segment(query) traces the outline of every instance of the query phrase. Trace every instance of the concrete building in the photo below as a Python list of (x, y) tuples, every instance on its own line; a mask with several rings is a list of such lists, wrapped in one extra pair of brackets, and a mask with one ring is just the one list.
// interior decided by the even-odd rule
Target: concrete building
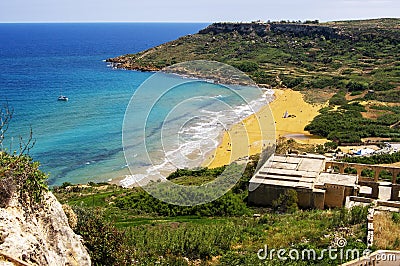
[(345, 206), (346, 197), (357, 196), (359, 191), (358, 178), (354, 175), (336, 174), (325, 172), (326, 157), (318, 155), (273, 155), (257, 172), (250, 181), (249, 186), (249, 203), (261, 206), (271, 206), (273, 201), (278, 199), (280, 195), (286, 191), (284, 190), (292, 189), (296, 190), (298, 197), (298, 205), (302, 208), (314, 208), (321, 209)]

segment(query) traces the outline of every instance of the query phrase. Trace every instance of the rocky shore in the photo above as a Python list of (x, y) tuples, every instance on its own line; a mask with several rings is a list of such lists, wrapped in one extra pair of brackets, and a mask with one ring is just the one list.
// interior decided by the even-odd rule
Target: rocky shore
[(111, 64), (111, 67), (117, 69), (136, 70), (136, 71), (151, 72), (159, 71), (161, 69), (152, 65), (142, 65), (135, 62), (131, 56), (125, 55), (126, 56), (121, 56), (114, 58), (107, 59), (106, 62)]

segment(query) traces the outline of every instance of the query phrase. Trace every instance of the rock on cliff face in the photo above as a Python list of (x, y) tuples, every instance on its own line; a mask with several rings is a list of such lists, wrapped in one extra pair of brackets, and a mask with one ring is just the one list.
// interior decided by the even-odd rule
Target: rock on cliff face
[(21, 265), (13, 260), (19, 260), (29, 265), (49, 265), (53, 266), (62, 265), (90, 265), (91, 263), (88, 253), (81, 241), (80, 236), (76, 235), (70, 227), (66, 216), (61, 205), (50, 191), (44, 195), (43, 204), (39, 207), (34, 209), (22, 206), (17, 198), (13, 198), (7, 208), (0, 208), (0, 265)]

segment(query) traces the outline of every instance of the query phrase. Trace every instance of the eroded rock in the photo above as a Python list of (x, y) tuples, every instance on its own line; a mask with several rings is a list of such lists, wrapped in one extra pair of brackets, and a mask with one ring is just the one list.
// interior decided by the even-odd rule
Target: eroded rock
[[(0, 245), (0, 255), (4, 254), (18, 260), (24, 261), (31, 265), (49, 265), (53, 266), (64, 265), (91, 265), (89, 254), (83, 244), (80, 236), (76, 235), (70, 227), (66, 216), (61, 205), (50, 191), (44, 195), (43, 203), (38, 207), (23, 207), (20, 203), (17, 198), (13, 198), (6, 208), (0, 208), (0, 234), (1, 238)], [(0, 265), (10, 265), (4, 261), (3, 263), (0, 258)]]

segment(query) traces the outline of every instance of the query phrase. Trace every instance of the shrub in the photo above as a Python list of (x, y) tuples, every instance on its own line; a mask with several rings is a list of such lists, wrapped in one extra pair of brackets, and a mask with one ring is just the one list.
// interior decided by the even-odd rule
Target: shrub
[(78, 222), (74, 232), (82, 236), (84, 240), (93, 264), (94, 265), (131, 265), (132, 261), (133, 247), (129, 247), (125, 245), (126, 241), (126, 235), (124, 232), (117, 230), (113, 224), (104, 219), (100, 211), (92, 210), (85, 208), (75, 208), (74, 211), (78, 217)]
[(400, 223), (400, 213), (393, 212), (392, 214), (392, 218), (393, 222), (398, 223)]
[(376, 91), (383, 91), (390, 90), (396, 87), (396, 86), (386, 81), (382, 81), (384, 82), (374, 82), (368, 86), (370, 87), (369, 88)]
[(32, 137), (32, 129), (31, 129), (29, 138), (25, 144), (20, 136), (20, 149), (18, 154), (16, 150), (13, 154), (10, 154), (3, 149), (3, 141), (13, 115), (13, 109), (8, 106), (8, 104), (4, 104), (0, 109), (0, 207), (6, 207), (14, 194), (19, 192), (18, 199), (22, 205), (28, 207), (27, 204), (31, 207), (36, 203), (40, 203), (44, 192), (48, 190), (47, 181), (47, 175), (40, 171), (39, 168), (40, 164), (37, 162), (33, 162), (32, 158), (28, 155), (30, 149), (34, 146), (35, 142)]
[(362, 83), (350, 81), (346, 86), (346, 88), (347, 88), (349, 92), (358, 91), (363, 91), (367, 89), (368, 87)]
[(390, 164), (398, 162), (400, 162), (400, 152), (395, 152), (397, 153), (388, 154), (374, 155), (367, 157), (352, 157), (344, 158), (343, 161), (351, 163), (371, 164)]
[(341, 208), (339, 212), (334, 216), (333, 220), (333, 224), (337, 226), (353, 225), (360, 224), (364, 224), (367, 222), (367, 218), (369, 206), (354, 206), (354, 207), (350, 209), (345, 208), (345, 207)]
[(347, 100), (345, 98), (345, 93), (341, 91), (342, 92), (339, 92), (333, 96), (332, 97), (329, 101), (329, 104), (332, 105), (343, 105), (347, 104)]
[(286, 75), (282, 75), (281, 78), (282, 84), (289, 88), (293, 88), (297, 86), (303, 82), (304, 80), (304, 78), (302, 77), (293, 77)]
[(220, 198), (212, 202), (196, 206), (179, 206), (166, 203), (152, 196), (145, 192), (140, 192), (138, 193), (134, 192), (122, 197), (116, 199), (116, 206), (122, 209), (129, 209), (134, 211), (139, 214), (155, 214), (163, 216), (186, 216), (190, 215), (211, 216), (238, 216), (248, 214), (249, 210), (246, 205), (241, 195), (235, 194), (230, 191)]
[(235, 67), (242, 71), (247, 73), (257, 71), (259, 67), (257, 63), (250, 61), (245, 61), (235, 65)]
[(40, 164), (37, 162), (33, 162), (32, 158), (27, 155), (11, 155), (5, 152), (0, 152), (0, 191), (2, 207), (6, 206), (14, 193), (19, 193), (19, 199), (22, 204), (29, 204), (40, 203), (44, 192), (48, 190), (47, 181), (47, 175), (40, 171), (39, 168)]
[(293, 213), (297, 211), (298, 209), (298, 198), (297, 193), (294, 189), (285, 190), (285, 191), (282, 195), (281, 193), (279, 197), (276, 201), (275, 199), (272, 204), (274, 209), (277, 211), (279, 211), (287, 213)]

